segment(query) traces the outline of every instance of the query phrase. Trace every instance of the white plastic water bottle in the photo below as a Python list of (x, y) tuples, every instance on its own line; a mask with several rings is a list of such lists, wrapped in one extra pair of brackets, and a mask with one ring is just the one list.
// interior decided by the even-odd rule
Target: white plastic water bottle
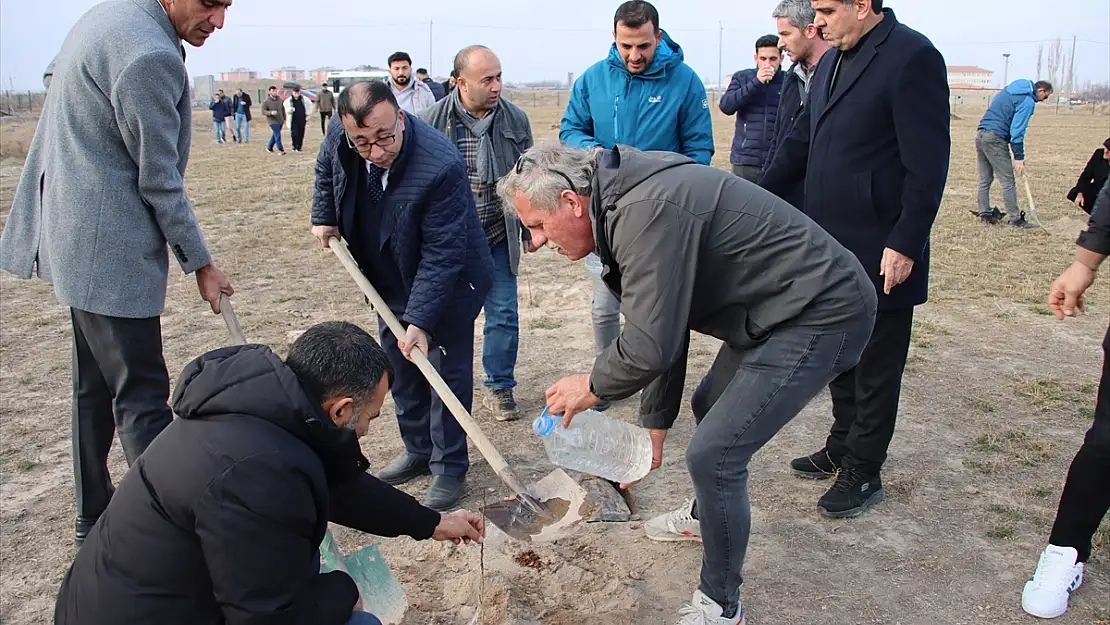
[(570, 428), (563, 428), (560, 417), (548, 414), (546, 407), (540, 417), (535, 420), (533, 427), (542, 440), (549, 458), (556, 465), (619, 483), (627, 483), (641, 479), (649, 473), (652, 459), (651, 438), (642, 428), (606, 416), (591, 409), (575, 415)]

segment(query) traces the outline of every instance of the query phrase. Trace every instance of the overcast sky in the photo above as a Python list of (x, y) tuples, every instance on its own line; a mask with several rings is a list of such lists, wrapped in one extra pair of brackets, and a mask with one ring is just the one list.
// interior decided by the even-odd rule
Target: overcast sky
[[(188, 70), (195, 77), (243, 66), (259, 71), (261, 77), (286, 64), (308, 69), (323, 66), (348, 67), (361, 64), (383, 65), (393, 50), (408, 50), (416, 65), (429, 67), (435, 75), (445, 75), (457, 49), (477, 42), (493, 48), (502, 59), (506, 81), (564, 80), (568, 71), (577, 74), (606, 54), (611, 41), (612, 15), (619, 2), (590, 0), (409, 0), (393, 3), (358, 0), (235, 0), (223, 30), (216, 32), (202, 48), (188, 50)], [(1068, 50), (1073, 36), (1078, 37), (1076, 60), (1077, 83), (1110, 81), (1110, 3), (1105, 0), (887, 0), (901, 21), (927, 35), (938, 47), (950, 65), (977, 65), (996, 71), (996, 82), (1002, 79), (1004, 53), (1011, 53), (1009, 79), (1034, 77), (1039, 42), (1062, 38)], [(723, 24), (723, 71), (728, 72), (752, 66), (753, 44), (759, 35), (775, 32), (770, 14), (778, 0), (656, 0), (662, 27), (683, 47), (686, 61), (709, 83), (718, 83), (718, 27)], [(42, 89), (41, 74), (74, 22), (97, 0), (0, 0), (0, 80), (3, 88)], [(435, 24), (429, 38), (429, 19)]]

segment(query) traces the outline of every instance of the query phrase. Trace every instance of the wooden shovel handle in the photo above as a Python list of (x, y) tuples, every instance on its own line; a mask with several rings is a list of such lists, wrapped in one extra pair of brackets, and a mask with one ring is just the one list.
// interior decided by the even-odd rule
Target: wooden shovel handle
[(226, 325), (232, 340), (233, 344), (240, 345), (246, 344), (247, 340), (241, 328), (237, 317), (233, 309), (230, 299), (227, 295), (221, 295), (220, 300), (220, 313)]
[[(432, 387), (498, 476), (518, 495), (528, 495), (521, 483), (502, 456), (497, 450), (426, 357), (420, 350), (414, 349), (411, 353), (412, 362), (417, 366)], [(330, 238), (329, 247), (340, 261), (368, 299), (376, 312), (385, 322), (390, 331), (399, 339), (404, 337), (407, 332), (369, 281), (363, 274), (350, 253), (345, 241), (338, 238)]]

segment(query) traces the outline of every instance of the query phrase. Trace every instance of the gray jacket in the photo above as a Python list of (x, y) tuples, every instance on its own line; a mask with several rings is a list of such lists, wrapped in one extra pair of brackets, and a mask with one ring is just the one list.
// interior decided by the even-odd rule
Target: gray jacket
[[(597, 358), (591, 376), (591, 390), (603, 400), (623, 400), (649, 384), (665, 386), (671, 382), (667, 375), (680, 361), (684, 369), (687, 329), (718, 338), (737, 350), (749, 349), (765, 341), (778, 326), (806, 327), (822, 333), (842, 330), (875, 313), (878, 299), (867, 275), (855, 256), (797, 209), (772, 194), (725, 171), (699, 165), (686, 156), (667, 152), (643, 152), (624, 146), (598, 153), (598, 173), (590, 205), (598, 254), (604, 265), (603, 280), (620, 297), (625, 323), (619, 338)], [(669, 427), (669, 423), (645, 425), (649, 427)]]
[(103, 315), (133, 318), (160, 316), (164, 306), (168, 272), (167, 241), (186, 274), (212, 262), (185, 191), (183, 179), (191, 140), (191, 100), (181, 43), (158, 0), (117, 0), (97, 5), (78, 20), (66, 38), (54, 64), (52, 81), (0, 242), (0, 268), (29, 279), (37, 262), (38, 276), (52, 283), (59, 301), (69, 307)]
[[(531, 148), (534, 143), (530, 121), (525, 112), (514, 104), (502, 98), (498, 106), (502, 109), (497, 113), (504, 116), (499, 122), (503, 129), (494, 150), (499, 157), (497, 164), (497, 177), (502, 177), (510, 171), (522, 153)], [(456, 118), (448, 113), (450, 94), (420, 114), (421, 120), (444, 133), (454, 142)], [(514, 215), (506, 214), (505, 219), (510, 265), (513, 275), (519, 275), (519, 265), (521, 257), (520, 241), (530, 239), (527, 230), (523, 229), (519, 218)]]

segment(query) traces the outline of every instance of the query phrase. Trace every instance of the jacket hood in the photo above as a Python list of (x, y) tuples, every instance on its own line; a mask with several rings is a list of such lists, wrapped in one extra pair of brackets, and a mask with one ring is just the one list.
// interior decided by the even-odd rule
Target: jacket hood
[(1034, 88), (1035, 84), (1032, 80), (1022, 79), (1013, 82), (1008, 86), (1006, 88), (1006, 92), (1012, 95), (1025, 95), (1032, 96), (1035, 92)]
[(277, 425), (305, 443), (320, 455), (330, 483), (341, 481), (367, 469), (370, 465), (361, 452), (356, 435), (353, 431), (337, 427), (306, 392), (294, 372), (265, 345), (247, 345), (221, 348), (200, 356), (185, 367), (173, 394), (172, 405), (174, 412), (182, 419), (199, 421), (215, 419), (254, 417)]
[[(640, 76), (647, 78), (655, 78), (665, 76), (667, 71), (672, 69), (684, 62), (684, 54), (682, 48), (670, 38), (664, 29), (662, 35), (662, 40), (657, 48), (655, 56), (650, 66)], [(615, 42), (611, 46), (610, 53), (608, 58), (610, 65), (632, 76), (622, 61)]]
[(600, 207), (607, 207), (617, 203), (624, 195), (650, 177), (665, 170), (678, 166), (695, 163), (692, 159), (682, 154), (660, 151), (644, 152), (625, 145), (620, 145), (611, 150), (603, 150), (599, 152), (595, 192)]

